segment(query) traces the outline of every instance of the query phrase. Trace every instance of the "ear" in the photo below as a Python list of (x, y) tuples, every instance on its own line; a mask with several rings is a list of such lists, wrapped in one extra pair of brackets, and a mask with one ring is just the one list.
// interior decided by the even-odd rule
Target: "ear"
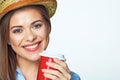
[(9, 42), (8, 45), (11, 45)]
[(11, 45), (10, 41), (8, 39), (7, 44), (10, 45)]
[(48, 34), (50, 34), (51, 30), (51, 26), (49, 26), (48, 29)]

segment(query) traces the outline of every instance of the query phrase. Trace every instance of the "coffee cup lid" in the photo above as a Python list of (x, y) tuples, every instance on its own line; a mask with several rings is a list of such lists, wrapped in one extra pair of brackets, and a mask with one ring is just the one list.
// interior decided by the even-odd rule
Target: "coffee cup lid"
[(40, 56), (44, 56), (53, 58), (57, 58), (61, 60), (65, 60), (64, 61), (66, 60), (63, 54), (51, 51), (42, 51), (44, 52), (40, 53)]

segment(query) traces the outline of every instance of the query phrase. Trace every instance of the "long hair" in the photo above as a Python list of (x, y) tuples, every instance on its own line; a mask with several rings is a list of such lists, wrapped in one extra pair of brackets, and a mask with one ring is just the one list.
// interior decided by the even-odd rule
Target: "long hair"
[(28, 7), (29, 8), (35, 9), (39, 11), (46, 23), (50, 28), (51, 30), (51, 25), (48, 13), (45, 7), (44, 6), (36, 5), (33, 5), (29, 6), (25, 6), (11, 11), (6, 14), (0, 21), (0, 80), (14, 80), (16, 79), (16, 75), (17, 61), (16, 54), (12, 48), (8, 43), (9, 39), (9, 24), (11, 17), (14, 13), (16, 11), (20, 9), (23, 9)]

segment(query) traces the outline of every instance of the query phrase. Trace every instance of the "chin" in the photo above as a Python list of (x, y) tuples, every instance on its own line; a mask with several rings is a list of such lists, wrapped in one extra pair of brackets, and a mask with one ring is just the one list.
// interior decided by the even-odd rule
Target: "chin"
[(29, 57), (28, 60), (31, 61), (36, 62), (34, 61), (39, 61), (40, 60), (40, 56), (31, 56), (33, 57)]

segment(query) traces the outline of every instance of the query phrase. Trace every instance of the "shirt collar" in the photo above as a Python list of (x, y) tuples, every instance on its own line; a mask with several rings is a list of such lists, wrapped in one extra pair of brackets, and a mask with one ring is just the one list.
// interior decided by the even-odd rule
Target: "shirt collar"
[(16, 80), (25, 80), (24, 76), (23, 76), (22, 72), (19, 67), (17, 67), (16, 72)]

